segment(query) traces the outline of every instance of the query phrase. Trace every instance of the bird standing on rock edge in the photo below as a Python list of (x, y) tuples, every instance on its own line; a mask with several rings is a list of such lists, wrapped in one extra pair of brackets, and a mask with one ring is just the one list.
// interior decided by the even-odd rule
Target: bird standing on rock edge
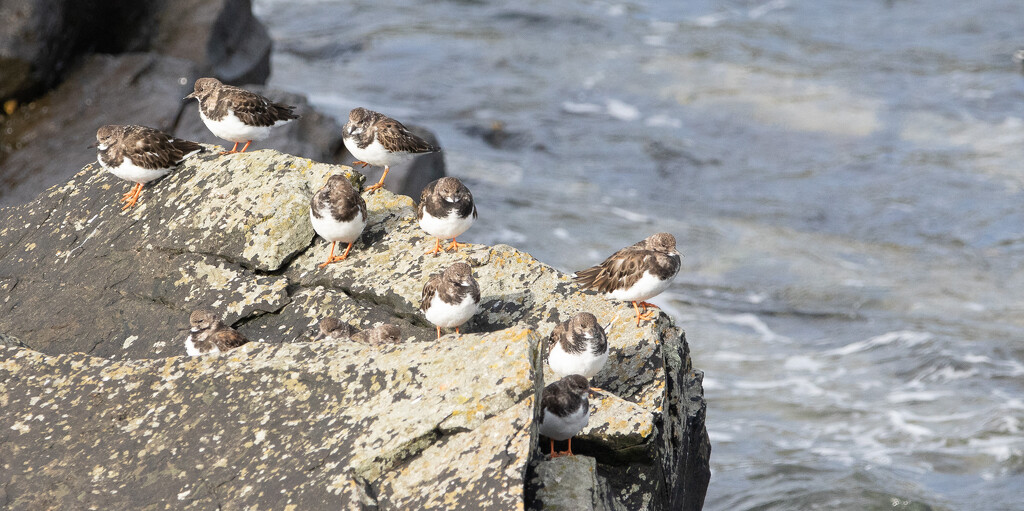
[[(590, 413), (588, 393), (589, 385), (588, 379), (580, 375), (569, 375), (546, 386), (543, 390), (541, 402), (542, 412), (539, 428), (539, 433), (549, 438), (552, 458), (565, 455), (574, 456), (571, 447), (571, 439), (588, 425)], [(568, 439), (568, 450), (561, 453), (556, 452), (554, 448), (554, 440), (562, 441)]]
[[(329, 177), (326, 183), (312, 197), (309, 210), (310, 220), (315, 232), (331, 243), (331, 251), (326, 261), (318, 267), (324, 268), (329, 264), (346, 259), (353, 245), (359, 238), (366, 224), (367, 216), (367, 207), (365, 202), (344, 174), (336, 174)], [(344, 254), (335, 257), (334, 253), (337, 242), (343, 242), (348, 244)]]
[[(271, 128), (285, 124), (300, 117), (292, 112), (294, 107), (274, 102), (260, 95), (238, 87), (224, 84), (215, 78), (198, 78), (194, 85), (194, 91), (183, 99), (198, 99), (200, 117), (209, 130), (216, 136), (235, 143), (232, 149), (221, 154), (231, 154), (246, 151), (252, 141), (264, 140), (269, 136)], [(239, 152), (238, 147), (239, 142), (245, 142), (244, 146)]]
[(372, 192), (382, 187), (391, 166), (410, 161), (414, 156), (441, 150), (422, 138), (412, 133), (401, 123), (382, 114), (360, 107), (350, 110), (349, 120), (343, 128), (342, 136), (344, 144), (351, 154), (358, 159), (352, 165), (372, 165), (384, 167), (384, 172), (378, 183), (365, 188), (365, 191)]
[(580, 312), (568, 320), (558, 324), (551, 333), (548, 346), (547, 361), (553, 372), (561, 378), (574, 374), (581, 375), (589, 379), (598, 374), (608, 360), (609, 352), (605, 329), (601, 327), (593, 314), (586, 312)]
[(459, 327), (470, 319), (477, 312), (480, 299), (480, 290), (478, 284), (473, 276), (471, 267), (463, 262), (456, 262), (440, 273), (432, 275), (425, 284), (422, 291), (421, 309), (424, 313), (426, 319), (436, 326), (438, 340), (441, 336), (441, 328), (455, 327), (456, 333), (460, 333)]
[(460, 180), (454, 177), (443, 177), (428, 184), (422, 191), (417, 210), (417, 218), (422, 229), (430, 235), (436, 237), (435, 248), (425, 254), (437, 254), (442, 250), (441, 243), (442, 239), (452, 239), (451, 243), (443, 249), (447, 251), (458, 250), (460, 246), (466, 246), (457, 242), (457, 237), (470, 228), (477, 216), (477, 211), (471, 192)]
[(676, 241), (673, 235), (666, 233), (657, 233), (631, 246), (619, 250), (600, 264), (573, 274), (573, 278), (585, 287), (605, 294), (606, 298), (632, 302), (637, 314), (637, 327), (642, 320), (652, 319), (655, 312), (647, 312), (647, 307), (658, 307), (645, 301), (663, 292), (670, 284), (680, 269), (681, 255), (676, 249)]
[(122, 211), (133, 207), (140, 198), (144, 183), (160, 178), (167, 174), (186, 158), (203, 150), (200, 144), (185, 140), (177, 139), (161, 131), (147, 127), (135, 125), (105, 125), (98, 128), (96, 136), (97, 142), (91, 146), (98, 149), (97, 159), (101, 166), (119, 178), (135, 182), (131, 190), (123, 195), (120, 202), (127, 203), (122, 207)]

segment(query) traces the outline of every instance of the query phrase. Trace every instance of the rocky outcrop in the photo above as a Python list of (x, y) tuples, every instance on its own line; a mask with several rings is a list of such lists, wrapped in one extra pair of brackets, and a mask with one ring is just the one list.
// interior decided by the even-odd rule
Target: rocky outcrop
[[(640, 328), (631, 321), (632, 308), (580, 292), (569, 277), (511, 247), (472, 245), (458, 253), (424, 256), (433, 240), (417, 227), (412, 199), (385, 191), (366, 196), (370, 222), (347, 260), (321, 269), (330, 245), (314, 235), (308, 219), (308, 199), (331, 173), (345, 172), (358, 188), (366, 178), (351, 170), (269, 150), (226, 156), (208, 150), (145, 189), (138, 206), (122, 213), (116, 199), (129, 185), (90, 163), (67, 184), (51, 189), (31, 203), (0, 211), (0, 332), (6, 336), (0, 351), (0, 453), (1, 500), (16, 508), (220, 508), (284, 509), (288, 508), (477, 509), (555, 508), (556, 503), (579, 502), (595, 509), (700, 509), (708, 483), (708, 450), (700, 372), (692, 368), (684, 333), (664, 315)], [(578, 459), (545, 461), (535, 425), (538, 393), (551, 375), (540, 361), (541, 342), (557, 323), (582, 309), (594, 313), (602, 324), (612, 323), (610, 361), (593, 383), (609, 393), (593, 400), (590, 426), (573, 442)], [(438, 339), (417, 308), (425, 278), (458, 259), (469, 262), (482, 289), (481, 312), (457, 334)], [(183, 357), (188, 313), (196, 307), (212, 307), (254, 342), (223, 355)], [(377, 349), (344, 341), (311, 341), (318, 320), (331, 314), (363, 329), (385, 321), (402, 326), (404, 343)]]

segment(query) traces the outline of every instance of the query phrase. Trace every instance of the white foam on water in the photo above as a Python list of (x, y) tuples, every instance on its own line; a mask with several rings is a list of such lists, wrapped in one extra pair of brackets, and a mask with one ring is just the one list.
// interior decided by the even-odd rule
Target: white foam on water
[(713, 360), (723, 362), (735, 362), (758, 361), (765, 360), (761, 357), (750, 355), (752, 354), (729, 351), (718, 350), (709, 354), (708, 357)]
[(762, 341), (767, 342), (789, 342), (790, 340), (773, 332), (759, 317), (751, 313), (744, 313), (735, 315), (715, 314), (711, 316), (719, 323), (734, 325), (749, 328), (761, 336)]
[(624, 209), (616, 207), (611, 208), (611, 212), (627, 220), (638, 223), (651, 223), (651, 219), (649, 216)]
[(683, 124), (680, 119), (661, 114), (656, 114), (645, 119), (645, 125), (654, 127), (681, 128)]
[(799, 355), (788, 357), (782, 366), (787, 370), (794, 371), (801, 371), (816, 372), (820, 370), (822, 366), (822, 363), (808, 356)]
[(1006, 462), (1013, 458), (1024, 455), (1024, 443), (1018, 436), (997, 436), (983, 439), (974, 438), (968, 439), (967, 446), (971, 452), (976, 452), (988, 455), (1000, 462)]
[(763, 390), (786, 389), (790, 390), (793, 394), (807, 396), (819, 396), (827, 394), (825, 390), (806, 379), (800, 378), (787, 378), (780, 380), (744, 380), (735, 382), (734, 388), (749, 390)]
[(566, 101), (562, 103), (561, 107), (564, 112), (575, 114), (594, 114), (603, 112), (605, 108), (600, 105), (592, 103), (579, 103)]
[(942, 391), (898, 391), (889, 393), (886, 397), (886, 401), (890, 403), (902, 403), (925, 402), (931, 402), (952, 395), (948, 392)]
[(697, 17), (692, 20), (693, 24), (700, 27), (711, 28), (718, 26), (722, 22), (732, 17), (732, 13), (726, 12), (720, 12)]
[(912, 346), (926, 342), (932, 339), (932, 334), (925, 332), (920, 332), (905, 330), (889, 332), (867, 339), (868, 340), (854, 342), (833, 350), (826, 351), (824, 354), (829, 355), (846, 355), (858, 352), (869, 350), (876, 347), (895, 343), (899, 343), (908, 346)]
[(935, 432), (928, 428), (907, 422), (904, 412), (894, 410), (890, 410), (887, 414), (890, 424), (897, 430), (905, 432), (918, 439), (935, 435)]
[(751, 19), (758, 19), (773, 11), (784, 9), (789, 6), (789, 2), (786, 0), (772, 0), (753, 8), (748, 11), (748, 17)]
[(607, 113), (614, 118), (623, 121), (634, 121), (640, 118), (641, 115), (639, 110), (634, 106), (616, 99), (608, 99), (606, 105)]
[(734, 440), (735, 436), (730, 434), (726, 433), (719, 432), (708, 428), (708, 437), (711, 442), (730, 442)]

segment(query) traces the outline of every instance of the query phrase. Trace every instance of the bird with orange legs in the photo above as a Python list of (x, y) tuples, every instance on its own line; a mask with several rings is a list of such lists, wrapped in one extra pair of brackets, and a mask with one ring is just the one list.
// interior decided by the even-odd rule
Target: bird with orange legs
[(426, 319), (436, 326), (438, 340), (441, 336), (441, 328), (455, 328), (456, 333), (460, 333), (459, 327), (465, 323), (476, 314), (480, 300), (480, 291), (478, 283), (473, 276), (471, 267), (463, 262), (457, 262), (446, 268), (443, 272), (431, 275), (423, 288), (420, 308), (424, 313)]
[(166, 175), (186, 158), (203, 150), (201, 144), (176, 138), (161, 131), (148, 127), (133, 125), (106, 125), (99, 128), (96, 135), (97, 141), (92, 147), (98, 148), (97, 159), (101, 166), (119, 178), (135, 182), (134, 186), (120, 198), (120, 202), (125, 203), (121, 210), (127, 210), (136, 205), (141, 195), (144, 184)]
[(422, 191), (417, 208), (417, 218), (422, 229), (430, 235), (435, 237), (435, 247), (425, 254), (439, 254), (442, 249), (442, 240), (451, 239), (451, 243), (442, 250), (448, 251), (457, 251), (462, 246), (467, 246), (457, 242), (457, 237), (469, 229), (478, 215), (471, 192), (460, 180), (454, 177), (443, 177), (428, 184)]
[(652, 319), (655, 313), (646, 309), (658, 307), (646, 301), (667, 289), (678, 272), (681, 264), (681, 255), (676, 249), (676, 241), (673, 235), (668, 233), (657, 233), (635, 244), (618, 251), (596, 266), (576, 272), (573, 276), (576, 282), (589, 289), (603, 293), (606, 298), (631, 302), (637, 314), (637, 326), (644, 320)]
[[(329, 177), (326, 183), (312, 196), (309, 212), (310, 220), (316, 233), (331, 243), (330, 253), (326, 261), (318, 266), (322, 268), (332, 263), (345, 260), (349, 254), (355, 241), (359, 239), (367, 220), (367, 209), (365, 201), (354, 188), (348, 178), (342, 174), (336, 174)], [(349, 244), (341, 256), (334, 256), (336, 245), (340, 242)]]
[(343, 128), (342, 136), (344, 144), (349, 151), (357, 160), (352, 165), (371, 165), (384, 167), (384, 172), (378, 183), (365, 188), (364, 191), (372, 192), (383, 187), (386, 178), (391, 166), (410, 161), (418, 155), (441, 150), (412, 132), (401, 123), (387, 116), (362, 107), (358, 107), (350, 111), (349, 119)]

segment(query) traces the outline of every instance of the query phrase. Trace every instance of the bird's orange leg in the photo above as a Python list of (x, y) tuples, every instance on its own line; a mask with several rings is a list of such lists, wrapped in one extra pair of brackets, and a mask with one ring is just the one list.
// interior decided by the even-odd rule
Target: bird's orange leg
[(437, 339), (439, 340), (441, 336), (441, 330), (439, 326), (436, 326), (437, 334)]
[[(634, 301), (632, 302), (637, 313), (637, 326), (641, 325), (640, 324), (641, 320), (647, 320), (652, 319), (655, 315), (654, 311), (648, 312), (647, 311), (648, 306), (652, 306), (654, 305), (647, 302), (638, 302)], [(643, 305), (643, 313), (640, 309), (639, 305)], [(654, 308), (658, 308), (655, 305)]]
[(251, 144), (252, 140), (248, 140), (244, 146), (239, 152), (243, 152), (244, 153), (249, 146)]
[(354, 243), (355, 242), (349, 243), (345, 251), (342, 255), (338, 256), (334, 256), (334, 251), (336, 242), (332, 242), (331, 252), (329, 256), (326, 261), (319, 266), (321, 269), (329, 264), (341, 261), (346, 259)]
[(232, 154), (237, 153), (238, 142), (235, 142), (233, 147), (232, 150), (219, 152), (221, 155)]
[(132, 207), (136, 204), (138, 200), (141, 195), (143, 184), (141, 183), (136, 183), (127, 196), (122, 196), (122, 201), (127, 203), (122, 207), (122, 211), (126, 210)]
[(334, 256), (334, 251), (336, 243), (337, 242), (332, 242), (331, 246), (331, 250), (329, 255), (326, 261), (320, 265), (318, 267), (323, 268), (330, 264), (332, 259)]
[(435, 238), (435, 245), (434, 249), (425, 252), (425, 255), (430, 254), (437, 254), (441, 252), (442, 250), (439, 238)]
[(131, 187), (128, 192), (124, 193), (121, 198), (119, 202), (126, 202), (130, 200), (135, 194), (139, 183), (137, 183)]
[(364, 189), (364, 191), (371, 192), (383, 187), (384, 181), (389, 171), (389, 166), (385, 166), (384, 171), (378, 183), (370, 186)]
[(466, 243), (457, 243), (457, 237), (452, 239), (451, 243), (444, 249), (447, 251), (451, 251), (453, 250), (457, 252), (460, 247), (464, 247), (470, 245)]
[(364, 168), (369, 165), (369, 163), (362, 161), (355, 161), (351, 163), (353, 164), (351, 165), (361, 165), (361, 168)]
[(550, 454), (552, 458), (557, 457), (557, 455), (554, 446), (554, 440), (549, 438), (550, 442)]
[(575, 456), (573, 452), (572, 453), (571, 444), (572, 438), (571, 436), (568, 440), (568, 448), (567, 452), (569, 456)]

